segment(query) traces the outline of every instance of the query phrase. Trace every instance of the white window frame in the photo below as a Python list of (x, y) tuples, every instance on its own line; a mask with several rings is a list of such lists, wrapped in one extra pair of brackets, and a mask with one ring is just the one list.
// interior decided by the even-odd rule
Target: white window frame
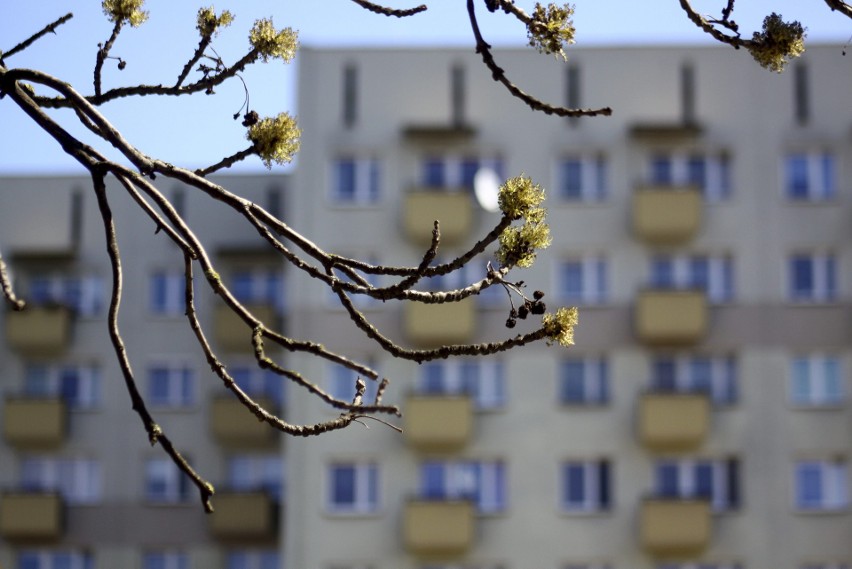
[[(170, 458), (157, 457), (146, 459), (144, 466), (144, 486), (143, 493), (145, 501), (150, 504), (178, 504), (188, 501), (190, 497), (189, 481), (185, 474), (178, 468)], [(151, 483), (160, 482), (164, 487), (162, 492), (151, 493)]]
[[(557, 181), (556, 187), (558, 188), (557, 199), (566, 203), (601, 203), (607, 201), (609, 194), (609, 161), (605, 153), (568, 153), (561, 157), (556, 164), (554, 177)], [(566, 181), (564, 177), (564, 167), (567, 162), (576, 162), (580, 168), (580, 193), (579, 197), (566, 196), (564, 189)], [(599, 175), (602, 167), (603, 175)]]
[[(329, 463), (326, 468), (326, 497), (325, 501), (327, 513), (337, 515), (374, 515), (380, 512), (381, 506), (381, 474), (378, 462), (374, 461), (350, 461), (340, 460)], [(334, 470), (339, 468), (352, 468), (354, 475), (354, 502), (350, 504), (334, 504)], [(376, 496), (370, 497), (370, 485), (375, 485)]]
[[(672, 265), (673, 289), (677, 290), (690, 289), (692, 279), (692, 262), (700, 258), (706, 259), (708, 264), (708, 279), (706, 292), (708, 300), (715, 304), (732, 302), (736, 297), (735, 286), (735, 266), (733, 257), (725, 254), (682, 254), (678, 255), (658, 254), (651, 257), (649, 261), (649, 281), (655, 286), (654, 264), (660, 260), (667, 260)], [(730, 291), (726, 287), (725, 278), (726, 268), (730, 275)]]
[[(560, 261), (555, 272), (557, 283), (555, 289), (559, 291), (560, 299), (566, 302), (589, 306), (606, 304), (609, 300), (609, 294), (610, 268), (605, 255), (584, 255), (582, 256), (567, 256)], [(579, 263), (581, 271), (582, 289), (576, 297), (566, 293), (564, 271), (568, 264)]]
[[(838, 264), (839, 260), (837, 256), (830, 252), (793, 252), (787, 258), (787, 270), (786, 279), (788, 290), (788, 299), (795, 303), (823, 303), (836, 301), (839, 294), (839, 282), (840, 273)], [(809, 258), (811, 265), (811, 277), (814, 284), (809, 291), (794, 291), (794, 261), (800, 258)], [(829, 266), (833, 266), (833, 271), (830, 278)]]
[[(573, 514), (577, 513), (586, 514), (605, 513), (613, 510), (613, 461), (607, 458), (578, 460), (572, 459), (562, 461), (560, 475), (561, 487), (560, 506), (564, 512)], [(565, 492), (567, 483), (568, 469), (576, 466), (581, 469), (583, 476), (583, 482), (584, 496), (582, 502), (571, 502)], [(600, 498), (601, 492), (601, 486), (600, 481), (602, 464), (607, 464), (609, 486), (606, 490), (609, 500), (609, 504), (603, 504)]]
[[(560, 363), (559, 382), (559, 400), (562, 405), (571, 406), (603, 406), (609, 404), (611, 400), (611, 394), (609, 362), (604, 356), (598, 357), (566, 358)], [(565, 397), (566, 369), (569, 365), (578, 363), (582, 366), (583, 374), (583, 397), (579, 400), (571, 400)]]
[[(17, 557), (18, 566), (23, 566), (23, 558), (30, 557), (35, 559), (37, 563), (38, 569), (72, 569), (94, 569), (94, 561), (91, 554), (87, 552), (77, 551), (66, 549), (36, 549), (30, 548), (19, 551)], [(65, 558), (60, 566), (59, 559)]]
[[(794, 465), (794, 508), (800, 512), (822, 512), (845, 510), (849, 507), (848, 482), (849, 474), (847, 460), (840, 458), (830, 458), (828, 459), (809, 459), (797, 460)], [(801, 486), (801, 478), (805, 473), (805, 469), (816, 470), (820, 478), (819, 489), (821, 495), (818, 501), (814, 502), (805, 501), (800, 494)]]
[(716, 203), (728, 200), (733, 192), (732, 186), (725, 188), (722, 182), (723, 178), (722, 173), (724, 168), (728, 169), (729, 184), (733, 183), (731, 176), (731, 160), (729, 155), (723, 151), (695, 150), (694, 151), (660, 152), (654, 152), (648, 156), (647, 165), (647, 180), (653, 182), (653, 161), (659, 157), (666, 157), (671, 161), (672, 177), (671, 184), (676, 186), (689, 184), (689, 175), (688, 164), (690, 159), (698, 157), (703, 159), (705, 164), (706, 183), (705, 187), (698, 187), (704, 200), (709, 203)]
[[(505, 365), (502, 359), (462, 358), (464, 359), (436, 360), (422, 364), (419, 368), (417, 391), (423, 394), (454, 395), (469, 394), (476, 409), (481, 411), (501, 409), (505, 406), (507, 397), (506, 393), (507, 383), (505, 377)], [(474, 393), (470, 393), (469, 388), (464, 381), (464, 370), (467, 366), (476, 371)], [(438, 387), (429, 384), (429, 376), (432, 372), (440, 375)]]
[(33, 363), (26, 366), (24, 378), (24, 392), (27, 396), (36, 397), (58, 398), (63, 396), (63, 379), (67, 373), (75, 373), (77, 378), (77, 389), (75, 397), (64, 398), (70, 410), (93, 410), (101, 405), (101, 396), (102, 376), (100, 367), (94, 364), (51, 364)]
[[(654, 470), (654, 476), (655, 492), (662, 497), (668, 497), (663, 495), (660, 488), (659, 469), (664, 465), (675, 465), (677, 469), (677, 498), (684, 499), (699, 498), (697, 484), (697, 465), (710, 463), (712, 470), (712, 487), (710, 499), (711, 508), (716, 512), (728, 511), (739, 508), (741, 501), (741, 497), (736, 504), (729, 503), (728, 464), (731, 457), (719, 459), (685, 458), (681, 459), (666, 458), (655, 461)], [(740, 462), (736, 460), (737, 468), (737, 475), (736, 486), (737, 494), (741, 496), (743, 486), (741, 481), (742, 477)]]
[[(682, 355), (653, 358), (651, 367), (653, 372), (653, 363), (661, 359), (671, 360), (674, 364), (674, 391), (680, 393), (694, 393), (699, 391), (693, 372), (693, 364), (697, 359), (710, 360), (710, 390), (708, 394), (713, 402), (718, 405), (732, 404), (737, 401), (739, 394), (739, 376), (738, 363), (735, 357), (729, 356)], [(652, 377), (651, 386), (656, 391), (665, 391), (656, 382), (659, 378)]]
[[(420, 495), (427, 499), (455, 500), (470, 499), (472, 494), (478, 494), (479, 499), (474, 502), (478, 513), (485, 515), (503, 513), (508, 507), (507, 469), (505, 461), (499, 460), (429, 460), (420, 464)], [(442, 472), (443, 487), (439, 489), (440, 496), (436, 497), (428, 496), (423, 470), (426, 466), (440, 468)], [(478, 486), (475, 477), (475, 469), (479, 469), (479, 482)], [(500, 485), (500, 479), (504, 484)]]
[(97, 459), (85, 457), (63, 457), (36, 455), (24, 456), (20, 464), (21, 475), (21, 486), (26, 490), (33, 490), (43, 492), (59, 492), (68, 504), (75, 505), (93, 505), (101, 503), (103, 491), (103, 481), (101, 463)]
[[(149, 405), (161, 409), (185, 409), (194, 407), (197, 399), (197, 381), (195, 368), (185, 361), (156, 360), (149, 364), (147, 370), (147, 397)], [(165, 399), (161, 399), (153, 393), (154, 372), (161, 369), (165, 370), (167, 379), (167, 394)]]
[[(818, 354), (809, 354), (790, 358), (789, 371), (789, 393), (791, 405), (805, 407), (835, 407), (840, 406), (844, 403), (846, 396), (844, 387), (845, 379), (841, 358), (832, 355)], [(830, 388), (830, 375), (827, 368), (831, 366), (835, 368), (836, 391)], [(804, 380), (805, 393), (800, 392), (800, 380)], [(798, 376), (801, 371), (805, 372), (805, 377)]]
[[(340, 155), (333, 160), (330, 166), (330, 190), (328, 194), (330, 203), (336, 206), (363, 207), (375, 206), (382, 200), (382, 165), (379, 159), (373, 156), (362, 156)], [(353, 196), (344, 198), (339, 192), (339, 164), (344, 161), (352, 161), (355, 169), (355, 184)], [(372, 187), (372, 169), (375, 169), (376, 181), (376, 187)]]
[[(782, 189), (785, 199), (792, 203), (812, 203), (833, 201), (837, 197), (838, 169), (839, 164), (835, 153), (821, 150), (789, 151), (784, 157), (782, 163), (782, 176), (783, 184)], [(801, 158), (805, 161), (807, 188), (803, 196), (794, 196), (792, 192), (790, 169), (789, 163), (792, 158)], [(827, 158), (831, 161), (831, 180), (826, 180), (824, 168), (824, 162)]]
[(279, 501), (283, 498), (285, 482), (284, 458), (278, 453), (271, 454), (238, 454), (229, 456), (227, 462), (227, 469), (228, 475), (227, 480), (229, 489), (240, 492), (248, 492), (260, 490), (266, 491)]
[[(184, 316), (186, 311), (185, 298), (186, 283), (184, 274), (178, 272), (157, 270), (151, 273), (148, 280), (149, 286), (149, 310), (152, 315), (160, 317), (171, 317)], [(155, 293), (157, 279), (162, 279), (165, 289), (165, 297), (162, 305), (159, 305)]]
[(188, 555), (184, 551), (166, 550), (152, 550), (143, 552), (142, 557), (142, 569), (189, 569), (190, 565), (190, 560)]

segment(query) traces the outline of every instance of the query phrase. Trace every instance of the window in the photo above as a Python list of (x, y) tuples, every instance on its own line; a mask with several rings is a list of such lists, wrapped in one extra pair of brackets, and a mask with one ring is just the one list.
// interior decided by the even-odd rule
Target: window
[(100, 404), (101, 396), (101, 370), (95, 365), (59, 365), (31, 364), (26, 366), (25, 373), (24, 394), (29, 397), (35, 397), (48, 398), (61, 397), (71, 409), (79, 410), (96, 408)]
[(844, 398), (843, 381), (839, 358), (830, 356), (813, 355), (793, 358), (790, 364), (790, 392), (791, 402), (796, 405), (811, 406), (829, 406), (842, 404)]
[(229, 373), (239, 387), (248, 395), (253, 398), (265, 397), (273, 401), (278, 410), (283, 406), (285, 399), (285, 387), (287, 379), (270, 370), (259, 368), (255, 362), (227, 366)]
[(151, 366), (148, 371), (148, 401), (151, 406), (177, 408), (193, 406), (195, 400), (195, 381), (194, 370), (185, 364), (159, 363)]
[(505, 468), (502, 461), (428, 461), (421, 464), (420, 473), (420, 498), (430, 500), (458, 500), (463, 499), (472, 500), (480, 514), (489, 514), (501, 512), (506, 508), (506, 481)]
[(604, 155), (591, 155), (589, 156), (571, 156), (563, 158), (558, 166), (558, 180), (559, 196), (563, 199), (571, 201), (597, 202), (604, 201), (607, 196), (607, 163)]
[(280, 557), (277, 550), (238, 550), (236, 551), (230, 551), (227, 556), (227, 569), (280, 569)]
[(607, 563), (571, 563), (562, 567), (564, 569), (611, 569), (611, 565)]
[(845, 509), (848, 505), (848, 497), (847, 480), (848, 474), (846, 462), (840, 459), (832, 460), (806, 460), (798, 461), (795, 465), (795, 505), (797, 509), (804, 511), (827, 511)]
[(169, 458), (156, 458), (147, 460), (145, 467), (145, 497), (149, 502), (158, 503), (177, 503), (185, 501), (189, 498), (189, 480)]
[(734, 356), (714, 356), (690, 355), (677, 357), (669, 356), (659, 356), (652, 359), (651, 366), (652, 375), (651, 388), (659, 392), (696, 392), (707, 393), (715, 404), (722, 405), (734, 403), (737, 399), (737, 364)]
[(183, 274), (175, 273), (158, 272), (151, 275), (150, 280), (150, 309), (153, 314), (164, 316), (183, 316), (186, 310), (185, 301), (185, 278)]
[(464, 125), (465, 121), (466, 83), (465, 68), (460, 64), (454, 64), (451, 69), (451, 108), (452, 124), (458, 126)]
[(366, 158), (342, 157), (336, 160), (333, 166), (331, 200), (337, 203), (347, 205), (370, 205), (378, 202), (380, 194), (380, 170), (378, 158)]
[(241, 492), (248, 492), (261, 490), (267, 492), (280, 502), (283, 496), (283, 458), (277, 454), (271, 455), (241, 455), (231, 456), (228, 460), (228, 485), (230, 489)]
[[(581, 107), (581, 71), (579, 65), (572, 62), (567, 66), (565, 74), (565, 99), (566, 107), (573, 109), (577, 109)], [(568, 117), (568, 124), (575, 127), (578, 123), (579, 117)]]
[(22, 550), (18, 555), (18, 569), (94, 569), (94, 564), (92, 556), (88, 553), (70, 550), (57, 550), (34, 549), (30, 550)]
[(506, 399), (505, 372), (503, 362), (495, 359), (468, 358), (470, 359), (440, 360), (425, 363), (419, 367), (420, 373), (417, 392), (428, 394), (451, 395), (464, 394), (470, 395), (477, 409), (482, 410), (501, 408), (505, 405)]
[[(352, 402), (356, 394), (356, 380), (362, 376), (355, 371), (336, 364), (329, 364), (328, 373), (329, 383), (329, 391), (334, 398), (348, 402)], [(363, 397), (363, 401), (368, 404), (374, 401), (377, 393), (379, 381), (361, 377), (366, 385), (366, 389)]]
[(612, 506), (612, 466), (608, 459), (589, 461), (567, 461), (562, 466), (562, 477), (561, 504), (563, 509), (570, 512), (580, 512), (587, 513), (609, 511)]
[[(489, 563), (487, 564), (476, 563), (448, 564), (438, 564), (430, 563), (430, 564), (419, 566), (418, 569), (503, 569), (503, 565)], [(371, 569), (368, 567), (360, 568), (349, 567), (345, 568), (332, 568), (335, 569)]]
[(357, 120), (358, 70), (354, 64), (350, 63), (344, 66), (343, 71), (342, 115), (343, 123), (346, 128), (351, 128), (355, 125)]
[(578, 405), (602, 405), (609, 402), (610, 396), (608, 366), (607, 359), (602, 358), (575, 358), (564, 360), (561, 365), (560, 394), (560, 400), (563, 404)]
[(801, 125), (807, 124), (810, 117), (810, 97), (807, 65), (802, 63), (797, 63), (794, 67), (794, 115), (797, 123)]
[(421, 163), (421, 184), (427, 189), (457, 190), (461, 189), (472, 190), (475, 175), (480, 169), (485, 168), (493, 170), (502, 181), (503, 177), (503, 161), (499, 157), (451, 156), (426, 156)]
[(698, 153), (685, 154), (677, 153), (661, 153), (650, 156), (649, 165), (649, 182), (656, 186), (670, 186), (695, 185), (700, 189), (705, 200), (709, 202), (717, 202), (729, 199), (731, 192), (730, 160), (726, 153)]
[(655, 255), (651, 260), (650, 270), (651, 280), (650, 285), (657, 289), (697, 289), (706, 293), (709, 301), (716, 303), (731, 302), (734, 297), (734, 272), (733, 259), (726, 255), (697, 255)]
[(698, 563), (666, 563), (658, 565), (656, 569), (742, 569), (742, 565), (738, 563), (713, 563), (702, 562)]
[(255, 268), (251, 269), (236, 270), (231, 273), (230, 287), (234, 297), (242, 304), (264, 304), (272, 306), (280, 312), (284, 309), (284, 288), (283, 275), (280, 269), (274, 268)]
[(328, 484), (327, 507), (330, 512), (344, 514), (368, 514), (377, 512), (379, 507), (379, 474), (378, 465), (373, 462), (339, 462), (329, 466), (328, 473)]
[(30, 302), (41, 306), (55, 304), (60, 304), (71, 309), (78, 315), (84, 317), (98, 316), (103, 308), (104, 288), (102, 278), (94, 276), (69, 277), (50, 274), (38, 274), (31, 277), (29, 283)]
[(784, 160), (785, 193), (788, 199), (795, 201), (824, 201), (834, 199), (836, 192), (836, 168), (834, 155), (827, 152), (814, 152), (808, 153), (802, 152), (788, 154)]
[(185, 553), (168, 551), (169, 552), (160, 551), (155, 552), (147, 552), (143, 555), (142, 564), (142, 569), (189, 569), (190, 565), (188, 556)]
[(660, 497), (678, 499), (701, 498), (709, 500), (714, 511), (722, 511), (734, 509), (739, 506), (739, 464), (737, 458), (712, 460), (706, 459), (659, 460), (655, 466), (656, 494)]
[(21, 486), (24, 491), (39, 492), (57, 492), (61, 494), (68, 504), (75, 505), (95, 504), (100, 502), (102, 495), (102, 479), (100, 462), (91, 458), (40, 456), (25, 456), (21, 462)]
[(565, 260), (559, 265), (557, 274), (559, 295), (563, 301), (571, 303), (590, 305), (606, 303), (608, 295), (608, 286), (607, 265), (605, 259), (600, 256), (588, 256), (588, 257)]
[(792, 301), (819, 302), (829, 302), (835, 299), (837, 291), (837, 277), (835, 256), (831, 254), (794, 254), (788, 259), (789, 283), (789, 296)]

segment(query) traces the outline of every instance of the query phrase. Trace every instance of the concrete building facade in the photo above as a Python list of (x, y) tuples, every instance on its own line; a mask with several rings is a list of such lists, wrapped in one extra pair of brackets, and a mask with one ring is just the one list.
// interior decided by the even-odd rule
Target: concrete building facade
[[(186, 445), (198, 469), (233, 489), (233, 516), (205, 517), (133, 420), (101, 319), (85, 317), (87, 299), (102, 298), (109, 274), (93, 200), (83, 180), (5, 179), (0, 190), (0, 245), (11, 260), (20, 291), (76, 305), (69, 335), (35, 349), (12, 331), (10, 313), (3, 313), (4, 438), (0, 445), (0, 567), (55, 567), (57, 551), (72, 554), (77, 567), (183, 567), (363, 569), (604, 569), (841, 569), (852, 565), (852, 513), (849, 506), (852, 371), (852, 111), (843, 95), (852, 91), (852, 74), (839, 46), (813, 46), (781, 76), (762, 70), (743, 52), (703, 47), (574, 49), (567, 65), (525, 50), (498, 50), (498, 62), (518, 85), (546, 101), (583, 107), (612, 106), (613, 117), (559, 119), (532, 112), (494, 83), (476, 55), (463, 50), (301, 50), (298, 105), (303, 146), (292, 178), (236, 177), (226, 181), (242, 195), (280, 210), (287, 222), (327, 250), (383, 264), (411, 266), (420, 262), (434, 217), (443, 221), (442, 260), (458, 255), (496, 223), (499, 215), (480, 209), (469, 189), (475, 173), (487, 167), (503, 178), (525, 173), (548, 189), (548, 218), (555, 242), (516, 277), (545, 292), (548, 306), (578, 305), (581, 317), (573, 349), (533, 345), (498, 357), (417, 364), (389, 357), (352, 324), (326, 288), (259, 251), (257, 237), (236, 221), (220, 223), (214, 206), (180, 188), (173, 188), (230, 281), (286, 322), (288, 331), (369, 362), (392, 381), (384, 400), (403, 406), (405, 435), (372, 423), (308, 440), (268, 439), (233, 425), (172, 296), (181, 256), (116, 192), (116, 208), (124, 217), (128, 296), (138, 299), (124, 307), (128, 344), (137, 349), (140, 375), (166, 429)], [(363, 302), (363, 311), (380, 330), (408, 346), (500, 340), (528, 327), (506, 330), (509, 302), (499, 289), (454, 306), (451, 317), (393, 303)], [(289, 422), (308, 423), (335, 416), (322, 403), (289, 388), (286, 399), (267, 379), (246, 370), (246, 382), (283, 405)], [(353, 388), (351, 375), (308, 356), (284, 354), (281, 361), (343, 397)], [(24, 420), (47, 399), (69, 427), (36, 436)], [(223, 329), (219, 345), (238, 367), (247, 361), (215, 318), (214, 298), (201, 297), (211, 329)], [(14, 511), (44, 509), (56, 527), (39, 536)], [(485, 255), (461, 275), (421, 286), (456, 286), (485, 276)], [(98, 408), (87, 410), (84, 384), (99, 385)], [(253, 525), (269, 508), (277, 504), (277, 522)], [(33, 489), (62, 493), (33, 506)], [(78, 278), (70, 284), (51, 276), (57, 267)], [(45, 212), (44, 196), (68, 201)]]

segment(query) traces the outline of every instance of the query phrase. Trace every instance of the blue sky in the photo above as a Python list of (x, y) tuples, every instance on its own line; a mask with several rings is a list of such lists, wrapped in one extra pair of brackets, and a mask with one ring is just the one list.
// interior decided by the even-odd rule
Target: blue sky
[[(216, 10), (231, 9), (237, 20), (216, 39), (213, 46), (228, 63), (246, 52), (248, 30), (256, 18), (272, 16), (277, 27), (289, 26), (298, 29), (303, 46), (468, 46), (473, 44), (463, 0), (426, 0), (429, 11), (410, 18), (396, 19), (368, 13), (349, 0), (235, 0), (215, 4)], [(124, 100), (110, 103), (100, 110), (144, 153), (187, 167), (203, 166), (246, 147), (244, 128), (230, 118), (243, 103), (243, 90), (238, 81), (217, 90), (217, 96), (196, 95), (185, 102), (174, 98)], [(67, 81), (85, 94), (92, 93), (92, 72), (97, 44), (107, 39), (112, 26), (102, 14), (99, 1), (40, 0), (36, 2), (1, 0), (0, 5), (0, 49), (6, 50), (69, 10), (75, 17), (52, 34), (6, 62), (8, 67), (33, 67)], [(104, 88), (144, 82), (170, 84), (196, 46), (195, 15), (200, 5), (182, 0), (147, 0), (150, 20), (138, 29), (125, 29), (112, 52), (128, 61), (122, 73), (108, 63), (104, 72)], [(677, 0), (581, 0), (576, 3), (577, 46), (706, 43), (712, 42), (685, 17)], [(81, 172), (80, 167), (69, 158), (8, 99), (0, 100), (0, 129), (9, 135), (0, 136), (0, 174)], [(757, 29), (769, 10), (801, 20), (807, 28), (809, 41), (847, 43), (852, 35), (852, 21), (831, 12), (821, 0), (737, 0), (735, 16), (743, 31)], [(262, 115), (273, 115), (285, 109), (296, 114), (295, 85), (298, 60), (290, 66), (277, 62), (257, 66), (243, 75), (250, 89), (252, 107)], [(480, 6), (478, 12), (486, 39), (496, 46), (523, 46), (526, 32), (514, 19), (501, 14), (491, 15)], [(693, 0), (693, 6), (701, 12), (718, 14), (724, 0)], [(69, 111), (54, 111), (52, 115), (88, 141), (88, 133), (77, 127)], [(258, 171), (264, 166), (252, 157), (236, 169)], [(411, 7), (419, 1), (385, 0), (395, 7)], [(517, 0), (518, 5), (529, 9), (535, 2)]]

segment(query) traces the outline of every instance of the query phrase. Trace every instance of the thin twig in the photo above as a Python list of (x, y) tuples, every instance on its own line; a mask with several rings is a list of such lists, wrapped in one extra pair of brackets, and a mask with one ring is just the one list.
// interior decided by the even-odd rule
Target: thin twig
[(110, 36), (102, 47), (99, 43), (99, 48), (96, 57), (96, 62), (94, 70), (94, 80), (93, 78), (95, 97), (101, 97), (101, 74), (103, 65), (123, 26), (124, 19), (117, 19)]
[(0, 255), (0, 289), (1, 287), (5, 299), (10, 308), (16, 311), (20, 311), (23, 310), (26, 304), (24, 300), (18, 299), (14, 292), (11, 282), (9, 278), (6, 265), (1, 254)]
[(195, 174), (199, 176), (204, 177), (222, 168), (229, 168), (238, 162), (256, 153), (255, 147), (252, 144), (252, 146), (236, 153), (230, 156), (224, 158), (217, 163), (202, 169), (195, 170)]
[(377, 14), (402, 18), (405, 17), (412, 16), (427, 10), (427, 6), (423, 4), (410, 9), (393, 9), (376, 4), (367, 0), (351, 0), (355, 3), (369, 11)]
[(73, 17), (73, 13), (69, 13), (59, 18), (41, 30), (5, 52), (0, 52), (0, 59), (5, 59), (12, 56), (28, 47), (40, 38), (48, 33), (55, 33), (55, 29), (69, 20)]

